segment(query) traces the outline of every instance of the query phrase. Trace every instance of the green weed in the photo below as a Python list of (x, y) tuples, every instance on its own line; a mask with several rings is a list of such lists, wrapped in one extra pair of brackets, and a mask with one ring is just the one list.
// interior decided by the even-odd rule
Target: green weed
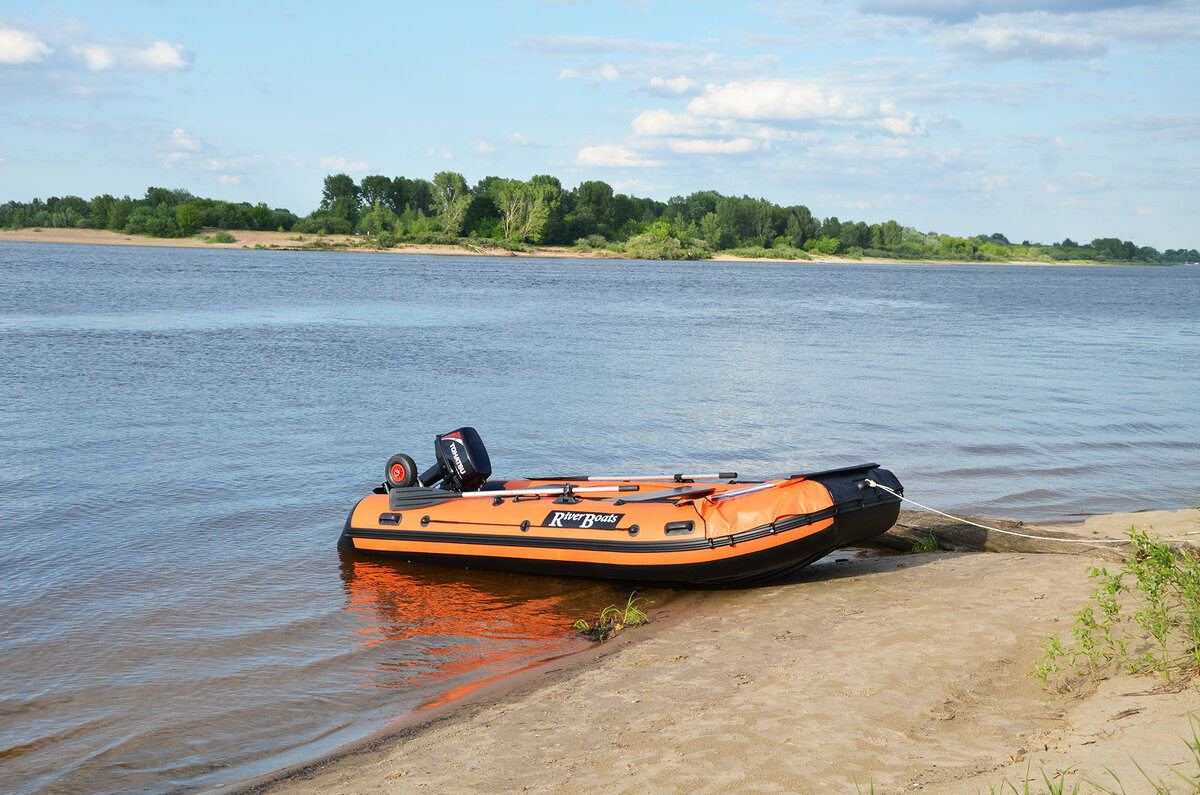
[(1114, 669), (1159, 676), (1167, 683), (1189, 678), (1200, 672), (1200, 557), (1195, 549), (1186, 547), (1174, 550), (1168, 545), (1132, 528), (1129, 533), (1132, 552), (1118, 571), (1093, 566), (1087, 572), (1100, 583), (1089, 604), (1075, 614), (1071, 644), (1054, 635), (1043, 645), (1044, 657), (1031, 674), (1048, 686), (1055, 682), (1069, 689), (1082, 680), (1106, 678)]
[(644, 612), (637, 607), (638, 603), (645, 601), (644, 597), (638, 597), (634, 591), (627, 600), (625, 606), (611, 605), (603, 609), (594, 625), (583, 619), (577, 620), (572, 627), (578, 634), (603, 643), (622, 629), (641, 626), (648, 623), (648, 618)]
[(913, 544), (907, 554), (915, 554), (933, 552), (939, 551), (940, 547), (938, 541), (934, 534), (931, 531), (925, 538)]

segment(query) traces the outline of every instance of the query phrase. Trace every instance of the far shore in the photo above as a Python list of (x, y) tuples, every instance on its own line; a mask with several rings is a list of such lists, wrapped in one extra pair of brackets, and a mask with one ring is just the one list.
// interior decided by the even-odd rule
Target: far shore
[[(482, 247), (471, 244), (435, 245), (399, 244), (393, 248), (382, 249), (372, 245), (363, 237), (352, 235), (305, 235), (293, 232), (235, 230), (230, 233), (236, 240), (232, 243), (206, 242), (205, 237), (212, 237), (216, 230), (205, 230), (196, 236), (181, 238), (162, 238), (91, 229), (25, 228), (21, 229), (0, 229), (0, 241), (187, 248), (272, 250), (331, 250), (381, 254), (518, 257), (523, 258), (577, 258), (618, 259), (621, 255), (603, 251), (588, 252), (560, 246), (539, 246), (516, 252), (497, 247)], [(741, 257), (719, 252), (703, 262), (791, 262), (799, 264), (817, 262), (856, 264), (999, 265), (1029, 266), (1064, 265), (1107, 265), (1103, 263), (1077, 261), (1065, 262), (1017, 261), (993, 262), (957, 262), (942, 260), (912, 260), (877, 258), (850, 258), (827, 255), (815, 255), (810, 259), (785, 259), (765, 257)]]
[[(1197, 778), (1197, 758), (1189, 748), (1200, 712), (1200, 692), (1195, 685), (1166, 688), (1150, 677), (1115, 676), (1073, 695), (1048, 693), (1030, 674), (1050, 633), (1069, 637), (1074, 618), (1096, 586), (1087, 568), (1113, 563), (1093, 542), (1122, 538), (1132, 526), (1164, 538), (1200, 538), (1200, 512), (1185, 509), (1095, 517), (1081, 524), (1023, 529), (1081, 540), (1072, 553), (931, 552), (903, 555), (837, 553), (788, 580), (752, 589), (689, 592), (653, 613), (651, 625), (622, 633), (607, 644), (488, 684), (456, 702), (400, 719), (390, 730), (323, 760), (253, 782), (249, 791), (277, 793), (424, 791), (435, 792), (679, 792), (784, 791), (981, 793), (1043, 791), (1043, 781), (1096, 782), (1110, 791), (1149, 792), (1148, 778), (1173, 787), (1181, 782), (1175, 771)], [(902, 512), (900, 525), (922, 526), (922, 512)]]

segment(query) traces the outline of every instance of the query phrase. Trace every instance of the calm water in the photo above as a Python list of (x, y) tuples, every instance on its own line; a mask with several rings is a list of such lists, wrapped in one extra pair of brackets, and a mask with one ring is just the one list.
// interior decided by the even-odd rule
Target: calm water
[(644, 473), (728, 469), (753, 477), (876, 460), (895, 470), (914, 499), (947, 510), (1047, 521), (1115, 511), (1185, 507), (1200, 496), (1200, 268), (1069, 268), (671, 263), (84, 247), (9, 243), (0, 250), (0, 791), (164, 790), (216, 786), (316, 756), (446, 691), (578, 647), (569, 623), (627, 595), (618, 585), (392, 565), (339, 555), (334, 544), (352, 502), (381, 480), (388, 455), (408, 451), (423, 467), (432, 462), (433, 435), (470, 423), (482, 433), (498, 475), (539, 475), (561, 470)]

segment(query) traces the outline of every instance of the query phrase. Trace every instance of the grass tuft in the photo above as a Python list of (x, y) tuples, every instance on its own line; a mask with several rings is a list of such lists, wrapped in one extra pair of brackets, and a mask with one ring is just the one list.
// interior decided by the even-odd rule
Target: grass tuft
[(934, 552), (939, 551), (940, 547), (937, 539), (931, 531), (925, 538), (913, 544), (906, 554), (914, 554)]
[(646, 599), (637, 596), (635, 591), (629, 597), (624, 607), (611, 605), (603, 609), (593, 625), (583, 618), (575, 622), (572, 627), (578, 635), (600, 642), (604, 642), (623, 629), (645, 625), (649, 622), (648, 617), (637, 605)]

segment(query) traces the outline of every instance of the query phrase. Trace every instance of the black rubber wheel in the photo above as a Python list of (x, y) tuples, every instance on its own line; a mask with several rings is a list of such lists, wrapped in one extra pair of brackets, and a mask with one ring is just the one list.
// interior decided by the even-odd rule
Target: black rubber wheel
[(386, 478), (388, 485), (392, 488), (402, 488), (414, 486), (417, 481), (417, 469), (414, 461), (410, 456), (403, 454), (396, 454), (389, 459), (386, 466)]

